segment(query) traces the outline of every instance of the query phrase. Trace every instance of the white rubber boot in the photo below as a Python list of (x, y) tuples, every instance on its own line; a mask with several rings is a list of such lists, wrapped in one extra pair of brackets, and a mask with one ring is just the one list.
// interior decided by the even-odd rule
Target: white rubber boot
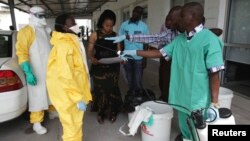
[(46, 133), (47, 133), (47, 129), (46, 128), (42, 126), (40, 122), (36, 123), (33, 124), (33, 129), (37, 134), (42, 135)]
[(49, 112), (49, 119), (53, 119), (58, 118), (58, 112), (54, 111), (53, 112)]

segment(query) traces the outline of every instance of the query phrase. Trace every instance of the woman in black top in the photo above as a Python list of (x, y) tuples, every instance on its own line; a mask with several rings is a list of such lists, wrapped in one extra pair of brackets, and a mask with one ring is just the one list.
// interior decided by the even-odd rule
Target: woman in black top
[(98, 21), (97, 25), (98, 29), (96, 32), (92, 33), (89, 39), (88, 51), (88, 55), (90, 59), (92, 64), (91, 69), (91, 75), (93, 78), (94, 85), (93, 102), (92, 111), (97, 110), (98, 114), (97, 119), (99, 123), (103, 123), (105, 118), (108, 117), (111, 122), (114, 122), (118, 113), (120, 112), (122, 105), (122, 100), (120, 91), (118, 85), (118, 81), (120, 69), (120, 63), (106, 64), (102, 64), (97, 61), (103, 58), (108, 58), (117, 57), (116, 52), (119, 50), (117, 45), (110, 41), (103, 39), (107, 37), (113, 37), (117, 35), (113, 31), (113, 27), (116, 21), (116, 17), (113, 11), (109, 10), (105, 10), (101, 15)]

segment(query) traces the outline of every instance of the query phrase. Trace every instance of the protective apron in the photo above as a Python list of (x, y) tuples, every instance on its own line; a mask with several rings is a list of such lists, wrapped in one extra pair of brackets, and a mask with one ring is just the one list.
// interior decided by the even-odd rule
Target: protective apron
[(79, 38), (80, 50), (81, 54), (84, 65), (85, 65), (86, 71), (88, 78), (89, 83), (89, 87), (91, 87), (90, 77), (89, 72), (88, 64), (87, 60), (86, 51), (81, 38), (80, 40)]
[(50, 38), (49, 34), (44, 27), (34, 27), (32, 26), (35, 32), (35, 38), (30, 48), (29, 53), (29, 58), (31, 66), (32, 66), (33, 72), (37, 79), (37, 85), (34, 86), (28, 85), (28, 91), (29, 107), (29, 111), (33, 112), (38, 111), (47, 110), (50, 103), (47, 93), (46, 84), (46, 75), (48, 58), (51, 48), (50, 41), (49, 43)]

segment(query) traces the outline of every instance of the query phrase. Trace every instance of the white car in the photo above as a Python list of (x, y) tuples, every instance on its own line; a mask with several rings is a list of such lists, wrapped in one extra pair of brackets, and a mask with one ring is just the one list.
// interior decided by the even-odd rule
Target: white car
[(10, 120), (19, 116), (26, 111), (27, 107), (27, 87), (24, 74), (20, 68), (18, 63), (16, 54), (15, 53), (15, 47), (17, 31), (1, 31), (0, 29), (0, 123), (3, 122)]

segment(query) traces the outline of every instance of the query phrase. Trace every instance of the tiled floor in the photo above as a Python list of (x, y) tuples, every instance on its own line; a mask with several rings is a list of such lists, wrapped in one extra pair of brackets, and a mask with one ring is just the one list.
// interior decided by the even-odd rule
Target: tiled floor
[[(47, 134), (39, 136), (39, 135), (33, 133), (30, 125), (27, 119), (27, 115), (23, 115), (23, 116), (11, 121), (0, 124), (0, 141), (60, 141), (61, 139), (62, 128), (58, 119), (50, 120), (47, 117), (44, 124), (48, 128), (49, 132)], [(84, 141), (141, 141), (140, 131), (134, 136), (123, 136), (119, 131), (120, 127), (128, 122), (128, 118), (126, 114), (119, 114), (117, 121), (113, 124), (107, 121), (102, 125), (98, 124), (96, 120), (96, 113), (90, 112), (86, 112), (84, 119)], [(238, 93), (234, 93), (234, 96), (232, 100), (232, 106), (231, 108), (235, 117), (237, 124), (250, 124), (250, 100), (242, 96)], [(159, 96), (158, 79), (158, 63), (155, 61), (149, 61), (148, 67), (144, 72), (144, 84), (145, 88), (149, 88), (157, 94), (157, 98)], [(178, 133), (178, 126), (177, 121), (175, 113), (172, 120), (171, 131), (171, 140), (169, 141), (174, 141), (174, 139)], [(127, 90), (127, 87), (125, 82), (122, 78), (120, 82), (121, 90), (124, 95)]]

